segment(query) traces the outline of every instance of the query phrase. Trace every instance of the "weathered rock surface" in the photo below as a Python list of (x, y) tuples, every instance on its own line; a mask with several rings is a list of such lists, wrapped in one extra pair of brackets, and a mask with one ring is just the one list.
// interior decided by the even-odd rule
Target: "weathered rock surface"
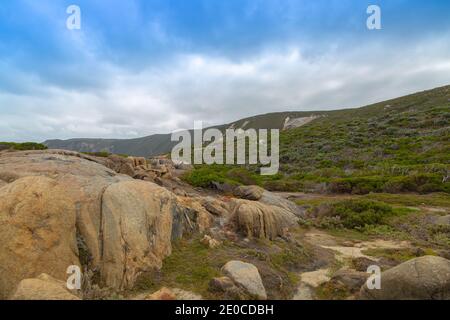
[(434, 223), (437, 225), (450, 226), (450, 215), (444, 215), (446, 216), (441, 216), (436, 219)]
[(368, 272), (362, 272), (346, 269), (341, 269), (336, 272), (333, 276), (331, 280), (337, 282), (339, 282), (344, 285), (348, 288), (350, 292), (354, 293), (360, 290), (361, 286), (366, 282), (369, 276)]
[(221, 245), (221, 242), (215, 239), (208, 235), (205, 235), (201, 241), (202, 243), (212, 249), (216, 248)]
[(203, 197), (201, 201), (202, 206), (209, 212), (214, 215), (220, 217), (225, 217), (229, 215), (230, 213), (230, 209), (228, 205), (224, 202), (214, 198), (210, 197)]
[(67, 267), (71, 265), (79, 265), (78, 252), (76, 244), (76, 205), (67, 194), (65, 187), (54, 179), (36, 176), (22, 178), (1, 188), (0, 195), (0, 295), (5, 299), (22, 279), (32, 278), (43, 273), (47, 273), (59, 279), (65, 279)]
[(243, 199), (256, 201), (260, 199), (265, 191), (264, 189), (258, 186), (238, 186), (240, 187), (236, 187), (233, 191), (233, 194), (237, 197)]
[(102, 277), (106, 284), (111, 287), (123, 289), (132, 287), (137, 277), (141, 271), (147, 271), (153, 268), (160, 268), (164, 257), (170, 255), (171, 251), (172, 224), (177, 208), (176, 197), (168, 191), (154, 184), (142, 181), (124, 181), (110, 186), (104, 191), (102, 206), (102, 219), (103, 251), (101, 270)]
[[(186, 222), (183, 228), (183, 233), (189, 233), (196, 232), (203, 233), (211, 227), (213, 222), (213, 218), (211, 214), (203, 207), (201, 203), (201, 199), (186, 197), (177, 197), (180, 209), (181, 207), (183, 217)], [(178, 238), (181, 237), (181, 232), (180, 235)]]
[(248, 237), (266, 238), (272, 240), (278, 237), (286, 236), (290, 228), (295, 227), (297, 224), (298, 218), (292, 212), (276, 206), (266, 205), (259, 202), (246, 200), (235, 200), (234, 203), (233, 218), (236, 224), (238, 230), (244, 233)]
[(190, 300), (203, 300), (202, 296), (190, 291), (185, 290), (177, 288), (170, 288), (164, 287), (159, 290), (155, 292), (151, 293), (146, 293), (140, 294), (131, 298), (133, 300)]
[(264, 204), (275, 206), (282, 208), (291, 212), (300, 217), (304, 217), (305, 211), (293, 202), (280, 196), (276, 194), (266, 190), (258, 186), (238, 186), (233, 191), (234, 196), (243, 199), (249, 200), (258, 201)]
[(12, 300), (80, 300), (80, 298), (70, 292), (66, 287), (66, 283), (62, 281), (56, 279), (46, 274), (42, 274), (36, 278), (30, 279), (25, 279), (20, 282), (17, 288), (13, 294), (10, 298)]
[(244, 290), (249, 294), (254, 297), (258, 299), (265, 300), (267, 299), (267, 294), (260, 275), (257, 268), (254, 265), (240, 261), (230, 261), (226, 264), (225, 264), (222, 270), (236, 285)]
[(304, 218), (305, 216), (306, 210), (302, 208), (293, 202), (278, 195), (274, 193), (265, 190), (260, 199), (258, 200), (262, 203), (279, 207), (284, 209), (290, 211), (296, 215), (296, 216)]
[(412, 259), (382, 273), (381, 276), (381, 290), (371, 290), (365, 285), (361, 288), (360, 299), (379, 300), (427, 300), (431, 299), (436, 300), (444, 299), (445, 300), (450, 299), (450, 261), (440, 257), (428, 256)]
[(138, 274), (161, 266), (161, 260), (171, 252), (171, 239), (180, 238), (184, 233), (208, 228), (211, 216), (199, 203), (197, 210), (191, 208), (169, 191), (152, 183), (135, 180), (126, 175), (119, 174), (99, 163), (97, 159), (74, 152), (55, 150), (0, 153), (0, 179), (8, 182), (0, 188), (0, 261), (0, 298), (9, 296), (21, 280), (36, 277), (44, 272), (59, 280), (67, 279), (66, 268), (71, 265), (77, 265), (99, 274), (100, 285), (119, 290), (131, 287)]
[(176, 300), (177, 298), (174, 292), (171, 290), (165, 287), (163, 287), (163, 288), (143, 298), (143, 300), (166, 300), (164, 301), (172, 300)]

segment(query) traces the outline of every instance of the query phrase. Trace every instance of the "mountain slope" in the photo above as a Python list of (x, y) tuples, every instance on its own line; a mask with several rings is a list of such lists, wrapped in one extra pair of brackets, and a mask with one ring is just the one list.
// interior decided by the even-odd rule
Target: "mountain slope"
[(325, 112), (322, 116), (303, 126), (282, 132), (280, 138), (280, 172), (277, 176), (261, 177), (258, 168), (253, 166), (241, 167), (214, 166), (212, 167), (200, 166), (186, 178), (190, 183), (205, 186), (212, 180), (248, 184), (259, 184), (271, 190), (288, 191), (304, 191), (365, 194), (371, 192), (420, 192), (424, 193), (436, 191), (450, 192), (450, 86), (447, 86), (356, 109)]
[[(51, 149), (63, 149), (82, 152), (96, 152), (105, 151), (118, 154), (126, 154), (134, 156), (152, 156), (169, 153), (177, 142), (171, 142), (171, 134), (158, 134), (134, 139), (83, 139), (57, 140), (48, 140), (43, 143)], [(323, 112), (279, 112), (260, 115), (239, 120), (235, 122), (213, 127), (223, 130), (230, 127), (236, 128), (273, 129), (282, 129), (287, 118), (292, 119), (303, 117), (308, 117), (315, 114), (323, 114)]]

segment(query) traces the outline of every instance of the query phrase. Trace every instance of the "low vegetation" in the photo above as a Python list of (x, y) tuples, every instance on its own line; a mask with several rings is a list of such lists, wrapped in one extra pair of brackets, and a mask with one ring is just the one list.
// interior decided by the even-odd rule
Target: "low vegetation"
[(317, 113), (320, 117), (305, 126), (282, 132), (280, 136), (280, 173), (272, 177), (260, 177), (259, 168), (254, 166), (215, 166), (209, 169), (205, 166), (198, 166), (184, 178), (192, 184), (205, 187), (214, 181), (242, 184), (256, 184), (273, 191), (297, 191), (321, 193), (354, 194), (415, 192), (422, 194), (437, 192), (450, 193), (450, 94), (450, 87), (444, 87), (357, 109)]
[(28, 151), (26, 150), (46, 150), (47, 146), (44, 145), (39, 143), (31, 142), (20, 143), (8, 142), (0, 142), (0, 151), (5, 150)]
[(191, 291), (208, 299), (217, 299), (221, 298), (208, 290), (209, 283), (212, 278), (222, 276), (221, 269), (225, 263), (231, 260), (239, 260), (251, 263), (257, 266), (266, 286), (269, 296), (276, 299), (289, 299), (295, 291), (298, 279), (298, 271), (308, 266), (313, 260), (308, 253), (308, 250), (293, 243), (286, 242), (281, 240), (272, 242), (268, 245), (264, 240), (256, 241), (250, 245), (226, 241), (219, 247), (212, 249), (201, 243), (199, 238), (195, 237), (190, 239), (183, 239), (174, 243), (172, 254), (164, 260), (162, 270), (141, 276), (135, 287), (136, 292), (150, 292), (158, 290), (163, 286)]

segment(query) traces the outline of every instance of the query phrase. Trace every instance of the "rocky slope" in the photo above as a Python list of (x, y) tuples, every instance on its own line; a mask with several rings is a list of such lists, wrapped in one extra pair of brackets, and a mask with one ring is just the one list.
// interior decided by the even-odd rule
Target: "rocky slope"
[[(120, 157), (98, 158), (61, 150), (45, 150), (17, 152), (5, 151), (0, 153), (0, 243), (0, 298), (17, 297), (26, 298), (25, 289), (46, 285), (55, 288), (55, 281), (65, 281), (67, 268), (72, 265), (81, 266), (84, 276), (84, 288), (77, 295), (85, 298), (129, 290), (133, 288), (139, 276), (153, 270), (161, 269), (164, 258), (172, 253), (172, 242), (188, 235), (210, 233), (210, 228), (217, 226), (228, 226), (219, 230), (222, 234), (227, 228), (233, 232), (243, 232), (262, 238), (272, 238), (286, 232), (285, 228), (294, 225), (297, 219), (294, 213), (275, 206), (258, 203), (258, 212), (254, 214), (252, 206), (232, 210), (232, 202), (226, 203), (219, 197), (200, 193), (185, 185), (174, 176), (177, 173), (159, 160), (149, 165), (145, 159)], [(29, 298), (36, 297), (31, 292)]]
[[(417, 218), (410, 209), (399, 223), (403, 228), (420, 217), (432, 224), (439, 233), (439, 243), (422, 236), (424, 229), (415, 230), (407, 241), (400, 241), (392, 234), (375, 234), (371, 236), (349, 229), (340, 231), (324, 227), (325, 212), (290, 201), (296, 194), (274, 194), (256, 186), (238, 186), (225, 191), (194, 188), (177, 178), (190, 168), (174, 166), (168, 159), (123, 158), (119, 156), (95, 157), (62, 150), (15, 151), (0, 151), (0, 282), (0, 299), (164, 299), (410, 299), (449, 299), (450, 287), (450, 245), (446, 245), (445, 235), (448, 229), (448, 208), (425, 207)], [(365, 283), (368, 277), (367, 268), (376, 264), (382, 269), (383, 289), (376, 291), (368, 290)], [(66, 284), (68, 267), (73, 265), (81, 267), (83, 276), (81, 290), (69, 290)], [(425, 220), (418, 220), (418, 224), (426, 228)]]

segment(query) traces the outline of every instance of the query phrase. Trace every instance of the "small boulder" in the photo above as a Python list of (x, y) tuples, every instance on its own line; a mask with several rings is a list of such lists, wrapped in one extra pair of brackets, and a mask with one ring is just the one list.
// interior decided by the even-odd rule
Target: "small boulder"
[(201, 241), (201, 243), (202, 243), (212, 249), (213, 249), (221, 245), (221, 242), (207, 235), (205, 235)]
[(172, 300), (176, 300), (176, 296), (174, 292), (171, 290), (165, 287), (163, 287), (163, 288), (145, 297), (144, 300), (163, 300), (167, 301)]
[(333, 275), (332, 280), (333, 281), (339, 282), (346, 286), (352, 293), (354, 293), (360, 290), (361, 286), (365, 283), (370, 275), (366, 272), (353, 271), (353, 270), (346, 269), (342, 269), (338, 271)]
[(263, 188), (256, 186), (238, 186), (240, 187), (236, 187), (233, 191), (234, 196), (238, 197), (239, 198), (248, 200), (252, 200), (256, 201), (260, 199), (265, 191)]
[(233, 280), (236, 285), (244, 290), (249, 294), (254, 297), (260, 300), (266, 300), (267, 296), (265, 288), (258, 270), (254, 265), (240, 261), (230, 261), (226, 264), (225, 264), (222, 270), (227, 276)]
[(429, 256), (423, 256), (423, 257), (412, 259), (382, 273), (381, 276), (381, 289), (375, 289), (371, 290), (365, 285), (361, 288), (360, 295), (360, 299), (377, 300), (443, 300), (450, 299), (450, 261), (441, 257)]
[(80, 300), (80, 298), (70, 292), (67, 288), (65, 282), (56, 279), (46, 274), (42, 274), (36, 278), (30, 279), (25, 279), (20, 282), (17, 288), (10, 298), (10, 300)]

